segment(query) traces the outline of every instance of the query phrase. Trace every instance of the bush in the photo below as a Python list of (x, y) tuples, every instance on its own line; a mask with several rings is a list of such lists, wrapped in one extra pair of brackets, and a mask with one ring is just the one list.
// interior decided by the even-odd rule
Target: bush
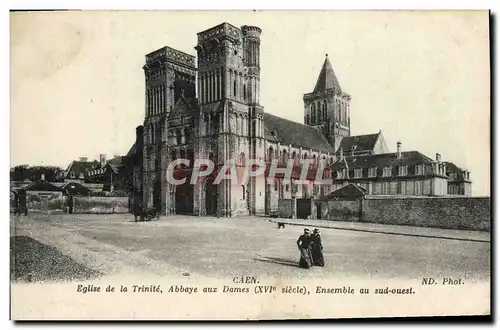
[(115, 191), (111, 192), (105, 191), (91, 191), (89, 194), (90, 197), (127, 197), (130, 195), (125, 191)]

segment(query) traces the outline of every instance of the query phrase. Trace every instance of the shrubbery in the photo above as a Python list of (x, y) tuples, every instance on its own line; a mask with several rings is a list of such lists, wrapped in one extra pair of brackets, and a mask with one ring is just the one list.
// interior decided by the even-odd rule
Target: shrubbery
[(90, 197), (127, 197), (130, 195), (125, 191), (115, 191), (111, 192), (105, 191), (91, 191), (89, 194)]

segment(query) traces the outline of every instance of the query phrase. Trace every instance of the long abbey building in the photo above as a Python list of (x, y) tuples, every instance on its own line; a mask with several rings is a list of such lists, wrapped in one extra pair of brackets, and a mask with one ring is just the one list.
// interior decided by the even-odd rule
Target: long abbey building
[[(278, 208), (278, 199), (297, 198), (316, 198), (324, 196), (348, 183), (355, 183), (371, 194), (447, 195), (449, 176), (446, 162), (442, 162), (439, 153), (432, 159), (416, 151), (403, 152), (399, 143), (395, 153), (390, 153), (381, 132), (351, 137), (350, 106), (350, 95), (343, 91), (327, 55), (312, 92), (304, 94), (304, 124), (284, 119), (267, 113), (260, 101), (260, 51), (261, 29), (255, 26), (236, 27), (226, 22), (198, 33), (197, 58), (170, 47), (164, 47), (146, 55), (144, 68), (145, 84), (145, 116), (143, 125), (136, 127), (136, 141), (127, 155), (135, 160), (133, 170), (133, 203), (142, 207), (155, 208), (163, 214), (215, 215), (225, 217), (253, 214), (269, 214)], [(314, 164), (320, 163), (330, 170), (333, 185), (321, 185), (312, 180), (269, 179), (263, 175), (251, 178), (244, 186), (226, 179), (213, 185), (214, 175), (201, 178), (194, 184), (173, 185), (166, 180), (168, 164), (179, 158), (188, 158), (192, 164), (183, 169), (187, 175), (192, 172), (194, 159), (211, 159), (218, 169), (231, 159), (239, 170), (243, 169), (248, 159), (270, 161), (277, 159), (282, 161), (308, 159)], [(459, 172), (454, 177), (464, 192), (470, 191), (469, 173), (455, 166), (447, 166)]]

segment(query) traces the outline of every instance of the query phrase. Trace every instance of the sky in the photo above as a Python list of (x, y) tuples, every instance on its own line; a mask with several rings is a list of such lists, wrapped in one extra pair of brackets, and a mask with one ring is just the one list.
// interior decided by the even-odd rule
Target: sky
[(473, 196), (490, 195), (490, 95), (489, 20), (487, 11), (438, 11), (434, 12), (362, 11), (146, 11), (76, 11), (72, 12), (53, 12), (11, 13), (11, 134), (11, 164), (50, 165), (65, 167), (73, 160), (82, 157), (98, 159), (100, 154), (126, 154), (135, 140), (135, 127), (142, 124), (144, 117), (144, 78), (142, 69), (146, 54), (166, 45), (194, 55), (198, 33), (225, 21), (236, 26), (253, 25), (261, 27), (261, 102), (266, 112), (303, 123), (303, 95), (312, 91), (327, 53), (343, 90), (351, 95), (351, 135), (382, 132), (390, 151), (396, 151), (396, 141), (401, 141), (403, 151), (417, 150), (432, 158), (439, 152), (444, 159), (470, 171)]

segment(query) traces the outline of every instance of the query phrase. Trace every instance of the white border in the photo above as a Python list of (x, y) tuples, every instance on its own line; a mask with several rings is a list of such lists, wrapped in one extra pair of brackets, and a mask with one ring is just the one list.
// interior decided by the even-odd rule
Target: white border
[[(231, 10), (314, 10), (334, 9), (339, 10), (452, 10), (491, 9), (493, 14), (498, 14), (500, 1), (477, 0), (473, 1), (442, 1), (432, 0), (400, 1), (369, 1), (353, 0), (340, 3), (331, 1), (317, 1), (313, 0), (303, 1), (280, 1), (260, 0), (232, 2), (217, 0), (208, 1), (198, 0), (170, 2), (149, 0), (133, 1), (120, 0), (110, 1), (97, 0), (75, 1), (2, 1), (1, 26), (1, 34), (5, 41), (2, 54), (3, 72), (9, 72), (9, 51), (10, 47), (9, 34), (9, 10), (13, 9), (22, 10), (39, 9), (37, 10), (54, 9), (83, 10), (147, 10), (161, 9), (180, 10), (218, 10), (222, 9)], [(8, 217), (7, 187), (9, 186), (9, 180), (6, 175), (8, 167), (10, 168), (9, 128), (10, 120), (9, 112), (10, 78), (8, 74), (2, 81), (5, 99), (3, 99), (4, 109), (1, 113), (0, 121), (2, 138), (0, 140), (3, 173), (0, 184), (5, 195), (0, 200), (4, 233), (10, 233)], [(9, 307), (10, 303), (9, 280), (9, 272), (5, 261), (1, 281), (2, 310), (4, 313), (2, 319), (7, 327), (13, 327), (14, 323), (6, 321), (10, 319)], [(5, 238), (3, 251), (6, 255), (5, 260), (9, 259), (9, 240)], [(494, 34), (496, 43), (498, 37), (497, 27), (493, 26), (495, 30)], [(493, 92), (498, 98), (498, 81)], [(496, 64), (498, 68), (498, 52), (494, 54)], [(495, 224), (495, 234), (496, 236), (499, 224)], [(94, 328), (104, 328), (104, 326), (93, 325)], [(426, 329), (433, 328), (434, 326), (425, 325)], [(48, 328), (52, 325), (46, 325), (42, 327)], [(498, 16), (495, 23), (498, 25)], [(496, 76), (496, 71), (491, 73)], [(497, 110), (495, 106), (493, 113)], [(175, 325), (169, 323), (170, 327)], [(498, 121), (495, 126), (498, 127)]]

